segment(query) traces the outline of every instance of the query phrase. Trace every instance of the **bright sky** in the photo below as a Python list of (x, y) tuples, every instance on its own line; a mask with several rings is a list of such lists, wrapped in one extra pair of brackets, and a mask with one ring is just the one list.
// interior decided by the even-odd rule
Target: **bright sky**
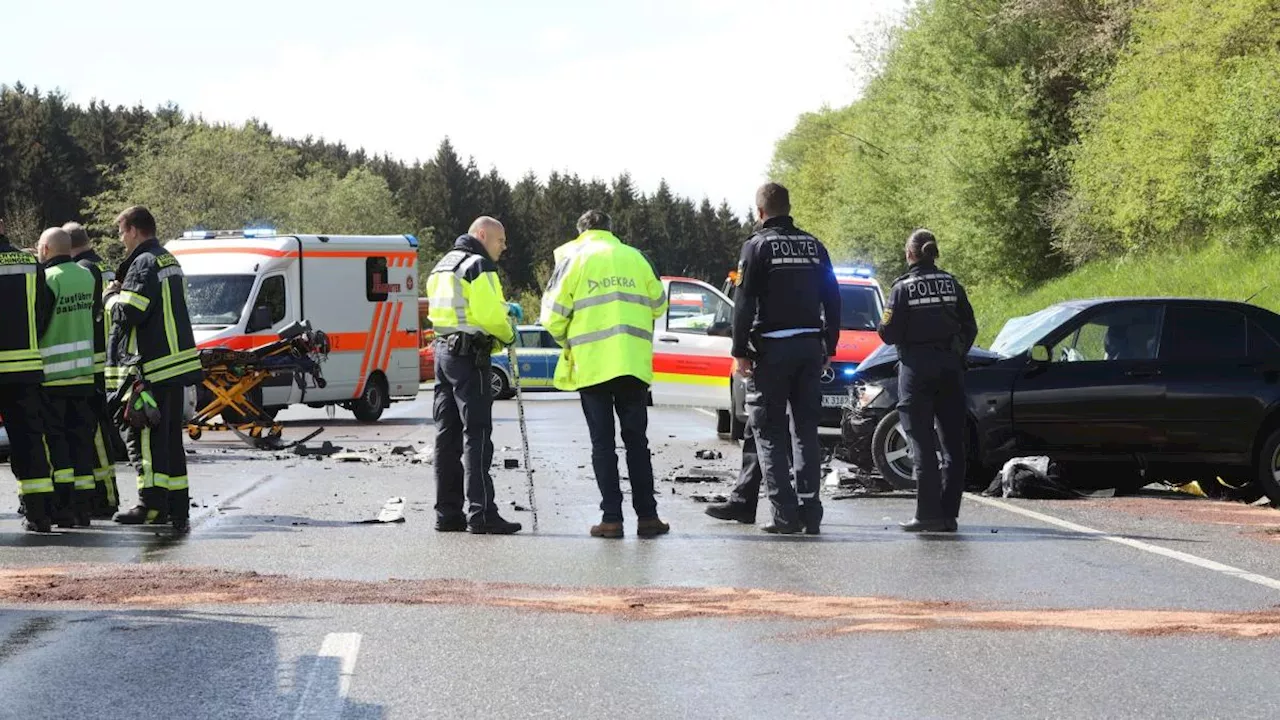
[(554, 169), (607, 180), (627, 169), (646, 194), (664, 177), (678, 194), (728, 201), (739, 213), (750, 206), (755, 187), (764, 180), (775, 141), (791, 128), (799, 112), (849, 103), (856, 95), (849, 35), (861, 35), (877, 20), (901, 9), (905, 0), (689, 0), (496, 2), (492, 0), (390, 0), (285, 2), (232, 0), (193, 3), (149, 0), (6, 2), (0, 46), (0, 83), (62, 89), (78, 104), (97, 98), (114, 105), (141, 102), (150, 108), (170, 100), (208, 120), (238, 122), (256, 116), (287, 137), (318, 136), (406, 160), (429, 159), (447, 134), (462, 157), (473, 156), (483, 171), (495, 166), (511, 183), (531, 169), (544, 179)]

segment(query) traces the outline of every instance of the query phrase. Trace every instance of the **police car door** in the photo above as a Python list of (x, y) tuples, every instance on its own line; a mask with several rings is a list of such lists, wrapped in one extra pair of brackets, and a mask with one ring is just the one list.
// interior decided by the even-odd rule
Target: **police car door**
[(732, 303), (710, 285), (696, 280), (664, 280), (668, 297), (668, 312), (655, 323), (653, 400), (657, 404), (728, 409), (730, 368)]

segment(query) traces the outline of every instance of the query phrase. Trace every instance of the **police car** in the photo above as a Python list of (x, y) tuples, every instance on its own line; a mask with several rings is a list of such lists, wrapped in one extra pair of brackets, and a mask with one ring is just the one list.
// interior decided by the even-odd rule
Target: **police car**
[[(852, 403), (855, 371), (859, 364), (882, 344), (876, 331), (884, 306), (882, 290), (870, 267), (836, 267), (835, 272), (841, 295), (840, 339), (829, 370), (824, 371), (822, 379), (823, 409), (819, 425), (826, 427), (840, 427), (843, 409)], [(731, 382), (731, 409), (729, 418), (721, 418), (720, 432), (727, 432), (735, 441), (742, 438), (746, 423), (745, 402), (745, 384), (738, 374), (735, 362)], [(736, 286), (736, 272), (730, 274), (725, 284), (725, 293), (731, 295)]]
[[(539, 325), (520, 325), (517, 329), (514, 347), (522, 390), (543, 389), (554, 389), (553, 381), (561, 349), (546, 329)], [(496, 351), (491, 360), (492, 367), (490, 379), (493, 397), (498, 400), (509, 399), (515, 395), (515, 381), (506, 348)]]

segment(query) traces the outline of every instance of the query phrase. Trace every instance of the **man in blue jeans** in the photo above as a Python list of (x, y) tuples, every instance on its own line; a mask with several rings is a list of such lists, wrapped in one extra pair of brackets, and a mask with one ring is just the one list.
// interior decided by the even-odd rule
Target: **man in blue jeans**
[(615, 538), (623, 537), (622, 494), (615, 450), (615, 411), (619, 422), (627, 460), (639, 537), (653, 537), (667, 533), (670, 527), (657, 516), (652, 464), (647, 442), (647, 394), (652, 378), (653, 334), (654, 320), (666, 312), (667, 302), (662, 283), (643, 254), (613, 236), (608, 215), (591, 209), (578, 220), (579, 238), (561, 252), (542, 304), (541, 322), (563, 348), (554, 379), (557, 389), (579, 392), (592, 443), (593, 468), (602, 497), (602, 521), (590, 529), (592, 537)]

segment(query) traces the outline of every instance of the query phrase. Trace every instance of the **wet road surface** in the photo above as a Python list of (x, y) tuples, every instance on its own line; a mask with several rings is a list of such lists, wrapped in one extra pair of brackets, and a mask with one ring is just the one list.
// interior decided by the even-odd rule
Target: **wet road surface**
[[(897, 495), (835, 499), (849, 493), (828, 487), (823, 536), (776, 538), (753, 526), (712, 521), (693, 497), (728, 493), (728, 483), (685, 484), (662, 479), (693, 467), (734, 470), (737, 448), (715, 437), (713, 418), (692, 409), (654, 408), (649, 422), (661, 513), (674, 530), (654, 541), (635, 538), (633, 515), (624, 540), (590, 539), (585, 530), (599, 518), (586, 431), (575, 397), (558, 394), (530, 395), (526, 401), (540, 523), (533, 534), (523, 470), (500, 470), (504, 458), (521, 458), (514, 400), (495, 405), (498, 505), (527, 529), (507, 538), (434, 533), (430, 456), (391, 454), (392, 447), (431, 448), (430, 395), (395, 406), (375, 426), (305, 408), (288, 410), (286, 440), (324, 424), (323, 439), (367, 455), (363, 463), (254, 451), (215, 433), (190, 446), (195, 530), (177, 541), (157, 531), (108, 525), (39, 537), (20, 533), (16, 514), (0, 515), (0, 717), (306, 717), (323, 718), (691, 716), (712, 717), (1274, 717), (1280, 704), (1280, 544), (1278, 511), (1149, 492), (1143, 497), (1064, 502), (965, 500), (958, 536), (906, 536), (895, 525), (912, 513), (913, 498)], [(397, 495), (407, 500), (404, 524), (359, 524)], [(696, 460), (698, 449), (720, 450), (721, 460)]]

